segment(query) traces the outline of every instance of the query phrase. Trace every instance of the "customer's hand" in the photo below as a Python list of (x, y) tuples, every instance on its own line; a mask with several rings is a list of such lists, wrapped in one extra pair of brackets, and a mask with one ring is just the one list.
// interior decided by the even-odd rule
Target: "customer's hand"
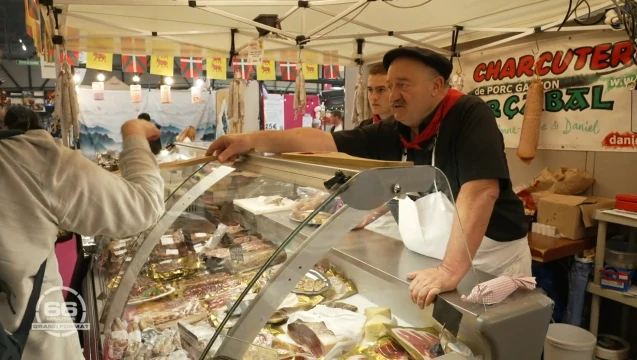
[(219, 162), (223, 163), (235, 161), (240, 155), (247, 153), (254, 149), (253, 134), (245, 134), (225, 135), (216, 140), (210, 145), (206, 155), (208, 156), (216, 154), (218, 157)]
[(159, 129), (152, 123), (150, 121), (134, 119), (127, 121), (123, 124), (121, 129), (123, 138), (126, 138), (127, 136), (136, 135), (144, 136), (147, 140), (155, 140), (159, 138), (161, 134)]

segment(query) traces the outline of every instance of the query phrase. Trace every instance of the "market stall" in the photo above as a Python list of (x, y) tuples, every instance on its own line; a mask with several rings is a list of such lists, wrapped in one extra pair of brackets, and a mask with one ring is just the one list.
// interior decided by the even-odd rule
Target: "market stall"
[[(316, 64), (340, 64), (358, 67), (379, 60), (386, 51), (397, 46), (414, 45), (429, 48), (451, 57), (457, 67), (451, 86), (483, 98), (492, 109), (505, 140), (512, 177), (515, 185), (525, 184), (518, 192), (535, 224), (528, 236), (534, 261), (547, 263), (574, 257), (587, 262), (594, 243), (595, 209), (615, 206), (613, 198), (619, 190), (603, 188), (605, 199), (591, 183), (582, 188), (543, 188), (535, 183), (548, 171), (558, 176), (570, 171), (606, 169), (593, 175), (618, 178), (604, 160), (595, 161), (595, 152), (635, 152), (633, 109), (635, 98), (633, 35), (627, 40), (623, 27), (635, 30), (619, 16), (609, 16), (605, 10), (634, 12), (617, 1), (533, 1), (474, 3), (467, 1), (452, 12), (436, 1), (240, 1), (133, 1), (105, 0), (88, 5), (76, 0), (55, 1), (60, 10), (61, 32), (65, 39), (65, 50), (111, 55), (150, 57), (150, 68), (165, 61), (180, 62), (205, 57), (208, 79), (218, 75), (214, 65), (232, 67), (236, 73), (260, 78), (273, 66), (282, 74), (292, 66), (303, 76)], [(402, 322), (406, 319), (420, 319), (423, 314), (410, 310), (408, 298), (394, 302), (377, 290), (380, 284), (394, 294), (404, 290), (406, 269), (415, 255), (391, 240), (367, 231), (330, 233), (330, 220), (318, 228), (296, 228), (285, 209), (278, 220), (258, 211), (237, 210), (237, 203), (247, 199), (240, 190), (216, 189), (219, 185), (194, 186), (202, 195), (187, 192), (181, 179), (196, 169), (166, 174), (168, 204), (185, 206), (163, 221), (164, 230), (131, 241), (149, 251), (162, 242), (162, 236), (174, 236), (172, 220), (179, 221), (182, 212), (199, 215), (215, 226), (199, 233), (213, 236), (221, 224), (229, 223), (250, 235), (279, 247), (286, 239), (300, 243), (299, 248), (284, 246), (287, 261), (241, 285), (257, 296), (250, 302), (225, 303), (226, 313), (206, 311), (206, 339), (214, 353), (231, 356), (246, 350), (256, 337), (271, 349), (282, 341), (295, 346), (304, 345), (287, 335), (289, 320), (298, 312), (312, 312), (329, 302), (312, 303), (292, 314), (281, 314), (286, 295), (310, 272), (307, 264), (330, 263), (313, 268), (328, 278), (332, 266), (359, 288), (354, 302), (340, 307), (389, 307), (394, 313), (382, 317), (413, 328), (427, 327), (429, 322)], [(302, 115), (299, 96), (272, 95), (260, 115), (266, 130), (308, 125), (313, 119), (309, 103)], [(458, 336), (478, 354), (501, 359), (510, 349), (497, 347), (511, 332), (510, 326), (485, 326), (476, 340), (462, 331)], [(119, 310), (106, 321), (111, 304), (99, 316), (109, 324), (92, 338), (112, 341), (114, 319), (132, 320), (121, 316), (131, 289), (114, 286), (112, 296)], [(277, 177), (265, 170), (269, 166), (285, 173), (286, 165), (263, 163), (253, 157), (237, 166), (241, 181), (254, 182), (262, 175)], [(593, 318), (599, 317), (600, 295), (633, 304), (607, 289), (600, 290), (599, 270), (606, 271), (599, 247), (594, 282), (588, 288), (594, 295)], [(125, 271), (130, 286), (156, 262), (137, 250), (140, 259), (130, 272)], [(492, 312), (465, 308), (463, 302), (450, 295), (440, 298), (479, 319), (475, 324), (487, 324)], [(183, 297), (174, 281), (154, 280), (152, 292), (171, 293), (162, 299)], [(308, 172), (285, 179), (303, 185), (309, 176), (315, 190), (323, 187), (315, 170), (300, 166)], [(311, 244), (323, 242), (323, 237), (342, 239), (306, 258), (301, 248), (314, 249)], [(299, 194), (271, 188), (260, 196), (284, 196), (297, 202)], [(182, 339), (199, 340), (197, 332), (176, 322)], [(580, 299), (584, 299), (588, 275), (580, 275), (576, 286)], [(543, 156), (545, 150), (569, 150), (579, 152), (571, 156)], [(421, 23), (424, 10), (438, 15), (429, 19), (427, 28), (415, 29), (413, 24)], [(329, 213), (326, 219), (348, 219), (349, 231), (355, 222), (344, 212)], [(583, 301), (570, 316), (574, 326), (582, 322)], [(210, 271), (206, 260), (197, 255), (197, 271)], [(520, 313), (514, 302), (493, 309)], [(281, 329), (265, 324), (273, 318), (287, 321)], [(182, 145), (181, 150), (193, 157), (202, 150)], [(391, 254), (398, 260), (376, 259), (369, 250), (379, 254)], [(568, 26), (573, 18), (585, 19), (586, 26)], [(301, 270), (287, 276), (295, 261), (302, 261)], [(129, 262), (118, 247), (115, 263)], [(362, 342), (353, 352), (371, 351), (368, 343)], [(218, 216), (212, 220), (205, 215), (211, 205)], [(216, 249), (232, 258), (231, 246)], [(539, 314), (549, 307), (542, 297)], [(381, 185), (379, 181), (367, 186), (367, 192)], [(522, 347), (515, 341), (508, 342), (519, 351)], [(560, 306), (557, 319), (561, 321), (564, 306)], [(283, 111), (285, 120), (272, 120)], [(560, 36), (555, 31), (565, 31), (572, 36)], [(101, 274), (95, 282), (107, 284)], [(535, 356), (535, 347), (523, 353)], [(470, 286), (457, 290), (466, 295)], [(597, 333), (597, 319), (590, 329)], [(220, 191), (226, 199), (219, 204)], [(171, 304), (150, 309), (158, 311)], [(346, 198), (346, 190), (337, 197)]]
[[(407, 289), (406, 273), (419, 269), (437, 266), (440, 261), (408, 250), (401, 242), (369, 230), (349, 231), (372, 209), (401, 194), (426, 191), (436, 183), (437, 190), (448, 194), (443, 175), (433, 167), (350, 158), (290, 160), (286, 154), (277, 157), (247, 156), (231, 167), (213, 163), (161, 171), (167, 185), (166, 215), (146, 233), (126, 239), (97, 239), (99, 250), (87, 281), (90, 316), (96, 324), (86, 334), (87, 358), (125, 359), (149, 353), (177, 358), (282, 359), (305, 358), (347, 359), (390, 350), (407, 355), (445, 358), (444, 353), (471, 359), (470, 353), (492, 359), (525, 358), (536, 359), (540, 356), (553, 302), (536, 291), (520, 289), (500, 303), (488, 305), (471, 299), (477, 284), (493, 277), (478, 271), (469, 273), (456, 291), (441, 295), (435, 305), (422, 311), (411, 303)], [(176, 148), (201, 154), (206, 148), (185, 144)], [(297, 206), (313, 204), (317, 207), (303, 210)], [(371, 190), (374, 196), (360, 196)]]

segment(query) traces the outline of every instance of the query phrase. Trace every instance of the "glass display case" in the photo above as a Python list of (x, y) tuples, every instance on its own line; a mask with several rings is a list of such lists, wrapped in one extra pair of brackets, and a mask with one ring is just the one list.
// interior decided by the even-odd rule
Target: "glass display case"
[[(409, 250), (395, 233), (408, 234), (407, 220), (418, 223), (407, 215), (392, 217), (392, 205), (398, 200), (401, 213), (407, 210), (404, 200), (439, 193), (451, 207), (440, 220), (459, 223), (446, 177), (434, 167), (321, 154), (246, 155), (228, 166), (203, 158), (207, 144), (178, 144), (171, 150), (194, 160), (161, 170), (166, 184), (166, 212), (153, 228), (127, 239), (96, 239), (97, 248), (86, 286), (92, 332), (85, 333), (86, 358), (115, 359), (375, 359), (387, 351), (415, 358), (466, 359), (539, 359), (554, 303), (539, 292), (518, 290), (500, 304), (487, 306), (462, 300), (477, 284), (494, 277), (472, 269), (454, 292), (440, 294), (433, 305), (422, 310), (412, 302), (408, 289), (407, 273), (438, 266), (445, 250), (435, 249), (430, 258)], [(382, 226), (359, 226), (371, 213), (378, 214), (381, 208), (384, 212)], [(462, 232), (453, 231), (453, 238), (465, 244)]]

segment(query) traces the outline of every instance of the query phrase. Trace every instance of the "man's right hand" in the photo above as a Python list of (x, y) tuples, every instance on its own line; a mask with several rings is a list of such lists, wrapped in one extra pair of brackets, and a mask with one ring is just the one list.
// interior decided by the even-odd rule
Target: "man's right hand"
[(123, 124), (121, 129), (123, 138), (133, 135), (139, 135), (144, 137), (149, 140), (155, 140), (159, 138), (161, 134), (155, 125), (148, 121), (135, 119), (127, 121)]
[(216, 154), (218, 157), (218, 161), (222, 163), (233, 162), (241, 155), (249, 152), (255, 148), (254, 143), (254, 138), (255, 134), (249, 133), (245, 134), (225, 135), (214, 141), (210, 146), (206, 154), (208, 156)]

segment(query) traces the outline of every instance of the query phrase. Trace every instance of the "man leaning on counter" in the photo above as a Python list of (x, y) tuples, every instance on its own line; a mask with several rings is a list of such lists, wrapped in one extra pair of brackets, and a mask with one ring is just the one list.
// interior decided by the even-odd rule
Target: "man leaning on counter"
[(513, 192), (504, 147), (503, 137), (497, 126), (493, 113), (483, 100), (476, 96), (466, 95), (448, 87), (448, 82), (453, 66), (448, 59), (430, 50), (414, 47), (402, 47), (390, 51), (383, 57), (394, 121), (384, 121), (331, 134), (315, 129), (303, 128), (281, 131), (266, 131), (224, 136), (216, 140), (208, 149), (208, 154), (217, 153), (221, 162), (235, 161), (239, 155), (255, 149), (265, 152), (276, 153), (313, 151), (342, 152), (353, 156), (383, 160), (411, 160), (417, 165), (432, 165), (432, 159), (449, 180), (461, 225), (454, 221), (447, 250), (440, 267), (409, 273), (411, 299), (421, 307), (430, 305), (438, 293), (454, 290), (473, 264), (478, 269), (497, 276), (531, 276), (531, 256), (527, 238), (528, 225), (521, 202)]

